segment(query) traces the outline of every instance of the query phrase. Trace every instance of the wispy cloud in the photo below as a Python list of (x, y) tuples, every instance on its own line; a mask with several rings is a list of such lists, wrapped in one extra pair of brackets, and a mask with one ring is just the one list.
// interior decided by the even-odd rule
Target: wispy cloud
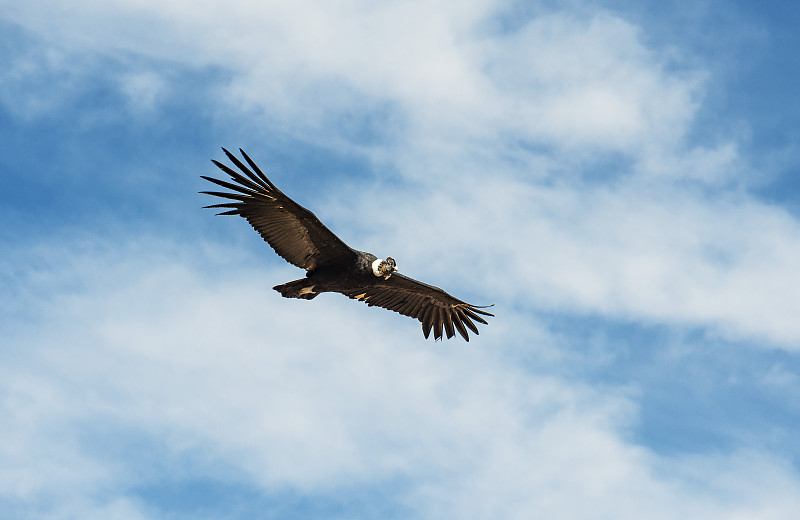
[[(799, 232), (797, 216), (751, 191), (761, 158), (726, 128), (696, 126), (714, 68), (676, 52), (680, 40), (659, 47), (625, 12), (574, 3), (522, 12), (498, 2), (193, 2), (133, 2), (9, 3), (3, 16), (23, 49), (0, 75), (0, 102), (9, 118), (25, 128), (58, 122), (66, 128), (68, 165), (39, 152), (36, 168), (14, 170), (5, 193), (16, 193), (32, 178), (56, 183), (34, 206), (5, 197), (14, 222), (25, 221), (24, 233), (10, 231), (0, 269), (2, 356), (0, 399), (0, 504), (20, 518), (158, 518), (195, 509), (179, 490), (207, 486), (248, 497), (234, 513), (249, 518), (266, 503), (282, 503), (274, 517), (314, 517), (307, 503), (341, 497), (336, 514), (352, 517), (380, 501), (382, 517), (507, 518), (794, 518), (800, 509), (796, 442), (759, 439), (764, 430), (782, 440), (797, 422), (796, 410), (783, 405), (800, 396), (796, 370)], [(241, 220), (181, 213), (202, 203), (189, 179), (213, 169), (204, 155), (191, 164), (176, 166), (204, 131), (225, 142), (260, 143), (248, 153), (353, 246), (396, 258), (402, 271), (478, 303), (497, 303), (497, 318), (470, 344), (422, 342), (418, 323), (330, 295), (310, 302), (281, 300), (269, 287), (299, 274), (280, 263)], [(692, 412), (735, 406), (719, 396), (732, 388), (751, 397), (735, 404), (747, 418), (701, 424), (728, 441), (712, 448), (692, 437)], [(621, 353), (603, 336), (613, 329), (648, 329), (661, 338), (651, 344), (630, 332)], [(681, 449), (665, 450), (641, 432), (655, 415)], [(101, 214), (70, 220), (82, 203), (62, 203), (79, 186), (81, 200), (105, 203)], [(751, 416), (777, 420), (773, 428), (752, 425)], [(752, 358), (760, 360), (746, 378), (734, 381)], [(330, 157), (349, 158), (346, 166), (326, 162)]]
[[(293, 487), (307, 494), (341, 492), (375, 482), (406, 481), (395, 506), (411, 506), (416, 516), (481, 518), (497, 514), (511, 518), (548, 517), (555, 513), (578, 519), (594, 513), (632, 519), (649, 511), (661, 518), (759, 516), (797, 511), (800, 486), (790, 468), (764, 453), (750, 451), (725, 455), (665, 458), (624, 441), (638, 414), (631, 396), (513, 367), (513, 361), (499, 359), (483, 344), (432, 346), (408, 341), (405, 321), (361, 319), (362, 307), (339, 305), (334, 296), (313, 302), (314, 309), (300, 309), (264, 294), (271, 281), (270, 272), (230, 271), (226, 266), (178, 259), (203, 258), (190, 250), (179, 251), (157, 242), (128, 245), (123, 254), (100, 246), (90, 256), (58, 246), (62, 267), (48, 266), (53, 276), (37, 283), (37, 271), (21, 273), (19, 283), (34, 283), (46, 298), (28, 300), (28, 328), (12, 336), (6, 348), (19, 354), (4, 364), (2, 385), (6, 421), (3, 456), (3, 500), (13, 508), (31, 501), (98, 515), (116, 509), (125, 519), (146, 516), (136, 491), (164, 478), (172, 482), (203, 477), (225, 482), (245, 481), (263, 489)], [(131, 444), (161, 452), (161, 461), (128, 457), (119, 447)], [(64, 279), (80, 284), (80, 289), (60, 286)]]

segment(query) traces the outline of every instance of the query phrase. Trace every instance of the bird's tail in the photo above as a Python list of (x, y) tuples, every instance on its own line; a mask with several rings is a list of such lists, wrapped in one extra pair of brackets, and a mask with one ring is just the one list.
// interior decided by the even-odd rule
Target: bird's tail
[(313, 282), (307, 278), (301, 279), (289, 282), (273, 287), (273, 289), (279, 292), (283, 297), (305, 299), (310, 300), (317, 296), (319, 292), (315, 290), (315, 286)]

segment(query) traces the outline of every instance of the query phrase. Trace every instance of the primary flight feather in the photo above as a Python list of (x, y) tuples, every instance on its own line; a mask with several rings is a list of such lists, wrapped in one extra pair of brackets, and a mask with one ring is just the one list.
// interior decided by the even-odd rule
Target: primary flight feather
[(425, 338), (433, 330), (434, 339), (452, 338), (456, 331), (469, 342), (468, 328), (478, 335), (476, 322), (488, 324), (482, 316), (494, 316), (482, 309), (486, 306), (472, 305), (456, 298), (437, 287), (423, 283), (398, 273), (395, 261), (390, 256), (383, 260), (372, 254), (352, 249), (327, 228), (313, 213), (292, 200), (276, 187), (242, 149), (239, 149), (247, 165), (223, 147), (224, 152), (239, 172), (216, 160), (211, 161), (229, 176), (233, 183), (206, 176), (201, 177), (231, 192), (207, 191), (200, 192), (226, 199), (224, 203), (215, 204), (205, 207), (226, 209), (219, 215), (238, 215), (246, 219), (279, 256), (296, 266), (306, 270), (306, 277), (273, 287), (286, 298), (312, 299), (322, 292), (338, 292), (372, 306), (378, 306), (420, 320)]

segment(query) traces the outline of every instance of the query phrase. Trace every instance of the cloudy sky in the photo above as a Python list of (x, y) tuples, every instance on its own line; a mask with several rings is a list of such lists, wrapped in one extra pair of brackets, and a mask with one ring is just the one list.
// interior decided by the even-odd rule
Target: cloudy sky
[[(793, 2), (510, 0), (340, 1), (0, 0), (0, 509), (8, 519), (344, 519), (361, 518), (480, 519), (792, 519), (800, 517), (800, 107), (799, 6)], [(212, 216), (200, 176), (218, 173), (209, 159), (224, 159), (219, 147), (244, 148), (285, 192), (311, 209), (351, 246), (396, 259), (400, 270), (477, 304), (493, 303), (496, 316), (473, 340), (425, 341), (418, 322), (332, 294), (309, 301), (283, 299), (270, 287), (303, 274), (277, 257), (241, 218)]]

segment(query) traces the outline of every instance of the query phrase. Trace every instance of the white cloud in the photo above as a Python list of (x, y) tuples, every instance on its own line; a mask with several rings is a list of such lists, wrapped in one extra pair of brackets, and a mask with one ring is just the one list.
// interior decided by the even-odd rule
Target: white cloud
[(356, 2), (207, 2), (200, 6), (193, 2), (76, 2), (58, 16), (44, 15), (40, 4), (16, 5), (7, 16), (29, 27), (80, 48), (109, 53), (121, 50), (187, 64), (221, 66), (230, 73), (232, 104), (239, 107), (243, 100), (300, 129), (305, 125), (305, 138), (320, 130), (319, 123), (335, 127), (334, 117), (373, 103), (394, 105), (411, 125), (408, 135), (393, 135), (400, 142), (415, 135), (422, 145), (425, 140), (480, 139), (519, 139), (543, 142), (576, 152), (583, 146), (632, 152), (655, 140), (679, 140), (694, 110), (697, 81), (664, 73), (658, 54), (644, 48), (635, 27), (604, 11), (589, 15), (551, 14), (535, 18), (508, 35), (487, 32), (487, 23), (505, 7), (489, 0), (468, 2), (385, 2), (375, 6)]
[(146, 71), (142, 72), (134, 72), (123, 76), (120, 80), (120, 89), (128, 98), (135, 112), (140, 113), (152, 113), (156, 107), (158, 101), (164, 90), (165, 84), (164, 80), (157, 74), (151, 71)]
[[(583, 518), (593, 514), (618, 518), (755, 517), (790, 518), (800, 512), (800, 483), (793, 471), (761, 452), (665, 459), (627, 440), (638, 415), (636, 402), (623, 389), (588, 387), (578, 381), (520, 370), (499, 344), (515, 341), (503, 332), (500, 340), (487, 329), (479, 341), (437, 344), (423, 341), (414, 321), (331, 296), (310, 302), (282, 300), (270, 290), (272, 270), (234, 270), (209, 263), (200, 250), (178, 250), (161, 241), (97, 246), (82, 251), (56, 244), (51, 263), (19, 273), (18, 283), (36, 285), (19, 324), (3, 323), (16, 356), (3, 366), (2, 388), (5, 427), (1, 430), (2, 499), (14, 505), (36, 503), (47, 497), (51, 513), (115, 510), (123, 519), (144, 516), (129, 490), (152, 484), (153, 473), (135, 459), (115, 455), (130, 434), (157, 444), (163, 461), (178, 461), (188, 453), (196, 462), (172, 478), (192, 478), (194, 471), (225, 481), (232, 471), (264, 491), (289, 487), (311, 495), (410, 476), (411, 488), (397, 500), (413, 505), (419, 517)], [(528, 317), (511, 313), (501, 319), (524, 322)], [(528, 355), (548, 346), (528, 344)], [(14, 251), (17, 258), (32, 254)]]
[[(371, 235), (361, 240), (396, 259), (406, 272), (448, 284), (469, 282), (472, 293), (492, 300), (550, 310), (605, 316), (615, 319), (708, 328), (729, 339), (745, 339), (794, 351), (800, 343), (800, 325), (794, 316), (800, 305), (800, 279), (794, 275), (794, 259), (800, 257), (800, 224), (787, 212), (740, 194), (709, 195), (703, 190), (659, 183), (623, 181), (612, 187), (601, 185), (576, 188), (573, 182), (543, 186), (507, 177), (486, 179), (480, 171), (462, 171), (462, 182), (457, 186), (429, 181), (421, 190), (426, 196), (375, 189), (361, 202), (356, 215), (371, 215)], [(352, 208), (342, 208), (341, 213), (353, 214)]]
[(580, 153), (582, 148), (622, 151), (635, 153), (656, 140), (662, 147), (680, 138), (695, 109), (696, 81), (691, 75), (684, 78), (671, 76), (663, 71), (658, 54), (644, 47), (634, 26), (616, 17), (601, 12), (584, 18), (564, 13), (558, 13), (533, 19), (517, 32), (497, 39), (486, 65), (498, 91), (493, 97), (506, 105), (500, 124), (508, 125), (524, 138), (545, 142)]
[[(568, 376), (547, 376), (514, 368), (518, 351), (553, 361), (555, 341), (526, 310), (535, 309), (652, 323), (706, 327), (722, 335), (796, 350), (800, 333), (794, 310), (800, 307), (795, 269), (800, 233), (796, 218), (737, 189), (752, 170), (735, 141), (699, 148), (686, 140), (702, 93), (704, 71), (665, 68), (659, 50), (646, 47), (636, 26), (608, 12), (552, 13), (522, 21), (512, 32), (492, 33), (488, 22), (502, 6), (493, 2), (394, 2), (371, 6), (356, 2), (83, 2), (59, 3), (17, 2), (5, 15), (44, 36), (64, 56), (131, 54), (190, 67), (216, 67), (229, 79), (217, 110), (253, 111), (254, 128), (267, 119), (290, 135), (346, 153), (362, 153), (387, 166), (398, 182), (337, 188), (323, 206), (345, 223), (358, 219), (365, 248), (394, 255), (407, 274), (500, 303), (503, 309), (476, 342), (436, 344), (422, 342), (418, 323), (332, 296), (309, 302), (284, 301), (272, 291), (273, 271), (214, 263), (203, 248), (179, 250), (164, 243), (122, 244), (117, 254), (92, 240), (84, 253), (58, 244), (38, 251), (57, 261), (31, 262), (21, 253), (10, 261), (25, 267), (13, 298), (2, 303), (18, 320), (1, 322), (15, 356), (1, 369), (2, 415), (14, 421), (0, 432), (0, 497), (14, 504), (49, 502), (65, 516), (145, 516), (129, 491), (151, 477), (132, 460), (87, 444), (86, 433), (107, 425), (158, 443), (174, 459), (187, 453), (217, 479), (230, 470), (265, 490), (288, 487), (310, 494), (411, 476), (407, 499), (422, 517), (794, 518), (800, 510), (797, 473), (764, 451), (678, 457), (659, 456), (628, 439), (638, 419), (638, 401), (622, 389), (590, 387)], [(118, 85), (133, 107), (156, 108), (170, 78), (139, 68), (125, 71)], [(342, 114), (360, 116), (385, 109), (385, 126), (376, 145), (353, 142), (338, 132)], [(41, 57), (14, 62), (2, 82), (20, 86), (44, 64), (58, 71), (70, 69)], [(3, 101), (40, 99), (19, 87)], [(65, 97), (55, 96), (31, 111), (51, 111)], [(782, 385), (787, 375), (777, 370), (764, 384)], [(620, 167), (610, 175), (604, 170), (610, 156)]]

